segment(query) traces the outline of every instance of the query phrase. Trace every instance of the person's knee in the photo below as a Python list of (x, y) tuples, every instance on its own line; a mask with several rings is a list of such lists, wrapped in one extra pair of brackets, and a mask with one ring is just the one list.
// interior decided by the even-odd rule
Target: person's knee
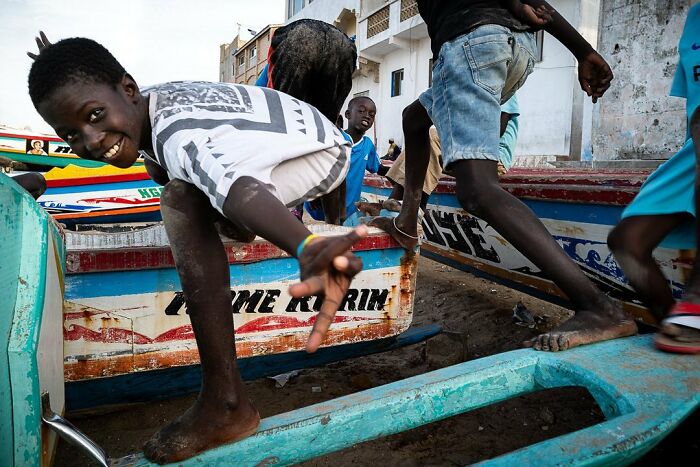
[(644, 247), (634, 230), (624, 223), (616, 226), (609, 234), (607, 238), (607, 244), (610, 250), (618, 259), (623, 257), (634, 258), (638, 260), (647, 257), (651, 255), (651, 250)]
[(492, 187), (489, 186), (489, 183), (478, 182), (473, 180), (458, 180), (457, 187), (457, 197), (460, 204), (468, 213), (484, 218), (486, 212), (489, 208), (488, 201), (490, 197), (489, 193)]
[(201, 212), (203, 207), (202, 204), (207, 202), (206, 197), (198, 188), (191, 184), (183, 181), (175, 179), (168, 182), (163, 189), (161, 193), (160, 200), (161, 207), (174, 208), (180, 211), (184, 211)]

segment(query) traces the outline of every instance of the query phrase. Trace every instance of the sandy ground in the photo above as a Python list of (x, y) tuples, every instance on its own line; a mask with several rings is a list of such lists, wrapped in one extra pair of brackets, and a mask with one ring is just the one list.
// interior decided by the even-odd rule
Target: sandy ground
[[(409, 377), (452, 364), (514, 349), (523, 341), (556, 325), (570, 314), (567, 310), (421, 257), (413, 322), (417, 326), (433, 323), (440, 323), (446, 332), (426, 342), (385, 353), (343, 361), (320, 368), (304, 370), (282, 388), (276, 388), (271, 378), (247, 382), (247, 388), (262, 417), (266, 417)], [(590, 395), (583, 389), (567, 388), (533, 394), (457, 416), (403, 433), (361, 444), (302, 464), (308, 466), (357, 465), (410, 466), (417, 465), (464, 465), (487, 459), (527, 445), (592, 425), (603, 420), (602, 414)], [(167, 401), (141, 405), (90, 416), (67, 416), (70, 420), (106, 450), (110, 457), (119, 457), (138, 450), (159, 427), (185, 410), (195, 398), (191, 396)], [(700, 442), (695, 435), (700, 427), (700, 416), (695, 414), (644, 459), (638, 465), (666, 465), (669, 460), (696, 459), (700, 451)], [(533, 329), (514, 324), (511, 310), (520, 301), (543, 321)], [(87, 459), (63, 441), (58, 450), (57, 466), (89, 465)], [(312, 392), (312, 387), (320, 387), (322, 392)]]

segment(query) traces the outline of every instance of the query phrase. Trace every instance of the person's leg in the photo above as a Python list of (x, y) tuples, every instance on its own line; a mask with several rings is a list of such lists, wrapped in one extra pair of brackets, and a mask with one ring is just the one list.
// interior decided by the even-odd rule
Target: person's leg
[[(700, 106), (693, 114), (690, 121), (690, 134), (694, 145), (696, 167), (695, 170), (695, 211), (697, 217), (698, 209), (700, 202)], [(675, 341), (681, 342), (687, 345), (700, 345), (700, 329), (692, 327), (669, 323), (663, 323), (661, 333)], [(694, 305), (700, 305), (700, 262), (696, 253), (696, 258), (682, 297), (681, 301), (687, 303)], [(696, 222), (696, 242), (700, 246), (700, 223)]]
[(567, 296), (576, 312), (575, 316), (558, 328), (534, 339), (531, 344), (535, 349), (558, 351), (593, 342), (635, 334), (637, 330), (635, 322), (606, 296), (599, 291), (567, 255), (532, 211), (518, 199), (500, 187), (496, 168), (497, 162), (488, 160), (459, 160), (450, 165), (450, 169), (457, 181), (457, 198), (466, 211), (481, 218), (495, 229), (519, 251), (545, 273)]
[(405, 181), (403, 199), (400, 214), (395, 218), (376, 218), (369, 224), (378, 227), (390, 234), (400, 245), (408, 250), (413, 250), (418, 243), (417, 233), (418, 213), (423, 193), (422, 189), (430, 159), (430, 147), (429, 130), (432, 123), (428, 113), (418, 99), (404, 109), (402, 118), (405, 141)]
[(608, 237), (608, 244), (622, 270), (632, 286), (639, 295), (643, 302), (659, 320), (663, 318), (675, 302), (667, 281), (652, 254), (657, 245), (675, 228), (687, 220), (688, 214), (679, 214), (640, 216), (629, 217), (622, 220), (610, 233)]
[(259, 414), (246, 395), (236, 362), (233, 318), (231, 303), (229, 268), (223, 245), (214, 225), (213, 209), (205, 195), (195, 187), (175, 179), (166, 185), (161, 196), (161, 212), (186, 300), (188, 312), (196, 339), (202, 367), (202, 385), (198, 399), (184, 414), (160, 430), (144, 445), (144, 453), (149, 460), (160, 463), (173, 462), (190, 457), (203, 450), (248, 436), (256, 430), (260, 419)]

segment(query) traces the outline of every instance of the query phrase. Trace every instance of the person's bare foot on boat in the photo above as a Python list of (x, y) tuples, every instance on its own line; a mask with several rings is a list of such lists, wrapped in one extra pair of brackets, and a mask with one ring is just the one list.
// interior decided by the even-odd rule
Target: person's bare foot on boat
[(419, 240), (417, 233), (417, 225), (413, 225), (413, 229), (403, 225), (399, 219), (399, 217), (376, 217), (368, 223), (369, 226), (378, 228), (389, 234), (400, 246), (409, 251), (415, 251), (416, 247), (418, 246)]
[(260, 417), (258, 412), (249, 400), (234, 407), (227, 407), (215, 404), (206, 408), (199, 397), (194, 405), (189, 408), (185, 413), (164, 427), (146, 442), (144, 446), (144, 455), (148, 460), (161, 464), (176, 462), (189, 458), (205, 450), (224, 444), (240, 440), (252, 435), (260, 424)]
[(358, 210), (365, 215), (370, 216), (378, 216), (382, 208), (382, 203), (359, 202), (355, 202), (355, 205)]
[(550, 332), (542, 334), (530, 340), (523, 343), (524, 346), (543, 351), (564, 351), (582, 345), (633, 335), (637, 333), (637, 325), (629, 315), (607, 298), (596, 310), (578, 310), (574, 316), (564, 323)]

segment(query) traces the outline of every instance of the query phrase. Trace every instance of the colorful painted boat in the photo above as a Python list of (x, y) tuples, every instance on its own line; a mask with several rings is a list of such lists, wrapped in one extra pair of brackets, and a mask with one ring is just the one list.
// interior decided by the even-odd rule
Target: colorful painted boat
[(0, 466), (50, 465), (57, 441), (56, 434), (41, 424), (42, 410), (42, 398), (58, 414), (64, 413), (64, 391), (62, 321), (64, 270), (64, 246), (59, 229), (44, 210), (40, 209), (31, 197), (4, 174), (0, 174), (0, 212), (2, 216), (0, 227), (0, 242), (3, 246), (3, 259), (0, 263), (0, 288), (2, 295), (0, 302), (0, 401)]
[[(63, 140), (54, 135), (31, 132), (23, 130), (0, 127), (0, 156), (8, 158), (14, 161), (30, 164), (53, 167), (64, 167), (71, 164), (83, 167), (101, 167), (105, 165), (101, 162), (83, 159), (79, 158)], [(138, 166), (143, 164), (139, 161)]]
[[(648, 175), (649, 170), (595, 169), (514, 169), (501, 179), (502, 186), (523, 201), (537, 215), (564, 250), (602, 290), (623, 303), (626, 308), (644, 321), (652, 323), (656, 321), (646, 308), (642, 307), (608, 248), (606, 241), (608, 233), (619, 221), (623, 209), (633, 198)], [(456, 198), (454, 178), (446, 177), (440, 183), (429, 199), (423, 222), (423, 239), (421, 254), (441, 262), (488, 278), (547, 300), (564, 303), (563, 293), (508, 242), (484, 221), (468, 214), (460, 206)], [(676, 297), (680, 295), (694, 257), (693, 251), (658, 248), (655, 255)], [(369, 175), (364, 181), (363, 197), (372, 202), (387, 198), (392, 188), (385, 178)]]
[(160, 194), (163, 188), (151, 180), (143, 166), (134, 166), (128, 169), (119, 169), (108, 165), (97, 168), (88, 168), (71, 165), (65, 168), (55, 168), (45, 173), (47, 191), (36, 201), (60, 222), (70, 227), (79, 224), (146, 222), (155, 222), (160, 220)]
[[(186, 465), (288, 465), (515, 397), (547, 388), (575, 386), (586, 387), (600, 407), (607, 420), (593, 426), (532, 445), (489, 461), (485, 465), (535, 464), (540, 465), (626, 465), (645, 454), (700, 405), (700, 356), (663, 354), (654, 350), (649, 336), (638, 336), (581, 347), (566, 352), (548, 353), (524, 349), (475, 360), (265, 419), (254, 435), (239, 442), (218, 447), (178, 464)], [(64, 407), (60, 320), (63, 303), (64, 251), (59, 231), (32, 199), (5, 176), (0, 174), (0, 211), (5, 216), (0, 238), (8, 248), (0, 270), (0, 284), (11, 298), (0, 302), (1, 353), (8, 365), (0, 366), (0, 465), (50, 466), (57, 433), (88, 450), (102, 466), (152, 466), (139, 454), (108, 460), (104, 452), (60, 416)], [(150, 273), (161, 270), (167, 262), (157, 241), (148, 244), (148, 237), (134, 238), (131, 245), (144, 250), (111, 258), (99, 255), (112, 253), (104, 241), (85, 239), (79, 253), (66, 263), (67, 268), (84, 268), (84, 284), (66, 284), (66, 300), (71, 301), (71, 288), (89, 285), (91, 274), (115, 275), (119, 271), (139, 267)], [(279, 281), (293, 280), (293, 267), (283, 267), (288, 258), (274, 250), (263, 253), (264, 241), (246, 247), (231, 245), (226, 247), (233, 266), (242, 278), (253, 278), (256, 285), (265, 281), (265, 272), (256, 267), (255, 258), (283, 265), (279, 269), (287, 272)], [(402, 255), (391, 243), (381, 250), (372, 249), (388, 238), (374, 235), (356, 249), (370, 270), (384, 268), (383, 256)], [(243, 326), (257, 321), (264, 325), (260, 335), (245, 336), (248, 343), (275, 335), (275, 323), (258, 321), (266, 295), (265, 289), (234, 288), (232, 299), (248, 289), (248, 305), (259, 289), (263, 291)], [(405, 269), (416, 266), (404, 262), (399, 273), (386, 273), (400, 279), (400, 291), (392, 290), (385, 295), (400, 304), (413, 297), (402, 289), (412, 289), (415, 275)], [(308, 329), (295, 324), (272, 345), (262, 344), (262, 350), (302, 342)], [(350, 299), (336, 326), (340, 337), (362, 300), (362, 290), (355, 295), (355, 310), (350, 309)], [(81, 314), (109, 324), (119, 317), (88, 306)], [(391, 321), (374, 313), (366, 318), (367, 327), (378, 321), (391, 328)], [(401, 329), (410, 318), (398, 316), (394, 328)], [(88, 329), (102, 336), (102, 327)], [(283, 296), (281, 291), (273, 295), (276, 303)], [(133, 346), (135, 333), (126, 329)], [(371, 285), (372, 289), (382, 286), (382, 281)], [(171, 309), (181, 311), (177, 303)]]

